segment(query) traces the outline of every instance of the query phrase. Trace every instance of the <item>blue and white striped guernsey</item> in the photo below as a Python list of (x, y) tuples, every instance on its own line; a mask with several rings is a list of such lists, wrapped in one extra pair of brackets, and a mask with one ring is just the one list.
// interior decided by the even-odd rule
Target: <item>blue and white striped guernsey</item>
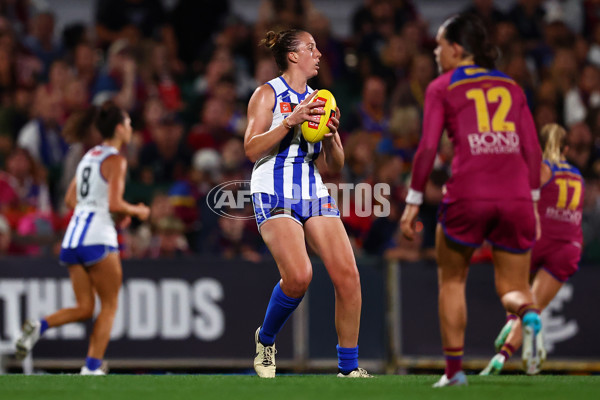
[[(317, 158), (322, 147), (321, 143), (309, 143), (302, 137), (300, 125), (291, 129), (270, 154), (256, 161), (251, 178), (251, 193), (265, 193), (288, 199), (313, 199), (329, 195), (329, 194), (314, 163)], [(307, 85), (304, 93), (298, 93), (289, 87), (285, 79), (281, 76), (268, 82), (275, 94), (275, 104), (273, 110), (273, 119), (270, 129), (282, 123), (283, 119), (291, 113), (294, 107), (314, 91)]]

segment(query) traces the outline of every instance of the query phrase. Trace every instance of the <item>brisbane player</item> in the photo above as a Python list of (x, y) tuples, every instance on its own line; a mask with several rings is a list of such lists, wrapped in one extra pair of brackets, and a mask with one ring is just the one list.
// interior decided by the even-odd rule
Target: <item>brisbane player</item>
[(248, 123), (244, 144), (246, 154), (255, 164), (250, 181), (256, 220), (262, 237), (274, 258), (281, 276), (272, 293), (263, 323), (255, 332), (256, 353), (253, 367), (260, 378), (274, 378), (276, 373), (275, 354), (275, 337), (301, 301), (312, 279), (312, 266), (306, 250), (305, 239), (322, 259), (332, 281), (335, 292), (335, 322), (338, 338), (338, 377), (366, 378), (371, 376), (363, 369), (358, 367), (358, 339), (362, 298), (359, 275), (350, 242), (339, 216), (339, 211), (322, 181), (319, 171), (328, 170), (336, 174), (342, 169), (344, 161), (343, 147), (337, 130), (339, 123), (339, 108), (328, 124), (330, 131), (320, 143), (306, 142), (301, 132), (301, 124), (305, 121), (319, 122), (325, 103), (321, 101), (310, 102), (318, 94), (307, 85), (307, 80), (317, 75), (321, 55), (311, 34), (301, 30), (286, 30), (277, 33), (270, 31), (261, 43), (271, 50), (282, 75), (257, 88), (248, 104)]
[[(531, 261), (532, 291), (537, 304), (542, 310), (548, 305), (563, 285), (578, 269), (578, 263), (581, 257), (583, 238), (581, 226), (584, 189), (583, 180), (579, 171), (567, 162), (564, 155), (566, 150), (566, 131), (558, 124), (547, 124), (541, 129), (540, 138), (544, 149), (541, 170), (541, 192), (538, 207), (540, 214), (542, 233), (541, 239), (536, 242), (533, 248)], [(480, 375), (499, 374), (507, 360), (521, 345), (522, 337), (520, 320), (513, 314), (508, 314), (507, 321), (495, 342), (497, 353)]]
[(81, 375), (105, 375), (101, 366), (103, 357), (108, 344), (118, 302), (118, 295), (122, 279), (121, 263), (118, 251), (117, 234), (111, 213), (121, 219), (120, 226), (127, 225), (130, 216), (135, 216), (142, 220), (148, 219), (150, 209), (143, 204), (133, 205), (123, 199), (127, 166), (125, 158), (118, 153), (122, 145), (130, 142), (132, 133), (130, 116), (113, 103), (107, 100), (97, 111), (95, 126), (103, 138), (103, 142), (88, 151), (79, 163), (75, 175), (66, 193), (65, 202), (74, 212), (66, 231), (61, 247), (60, 263), (68, 268), (77, 303), (75, 307), (62, 309), (38, 321), (29, 320), (24, 323), (22, 334), (16, 344), (16, 357), (22, 359), (27, 355), (47, 329), (93, 317), (96, 292), (100, 298), (101, 306), (91, 335), (85, 364), (81, 369)]
[(422, 137), (413, 163), (412, 180), (401, 222), (402, 233), (409, 239), (414, 239), (416, 221), (426, 182), (432, 168), (441, 134), (445, 128), (453, 146), (452, 175), (448, 182), (440, 208), (436, 233), (436, 253), (439, 287), (439, 313), (442, 343), (446, 361), (445, 373), (434, 387), (468, 384), (462, 369), (462, 361), (466, 320), (466, 306), (465, 289), (470, 259), (475, 249), (486, 239), (492, 244), (496, 290), (505, 309), (519, 316), (523, 322), (524, 360), (528, 368), (538, 368), (541, 352), (541, 320), (529, 286), (530, 250), (535, 240), (539, 225), (536, 204), (539, 197), (541, 153), (534, 124), (523, 91), (514, 81), (494, 68), (494, 51), (482, 22), (476, 16), (461, 14), (450, 18), (439, 28), (437, 35), (436, 61), (442, 74), (429, 85), (426, 92)]

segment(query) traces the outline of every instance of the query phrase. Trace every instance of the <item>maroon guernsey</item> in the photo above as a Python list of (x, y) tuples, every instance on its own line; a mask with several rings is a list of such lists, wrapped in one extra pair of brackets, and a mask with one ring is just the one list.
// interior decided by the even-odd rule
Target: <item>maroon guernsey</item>
[(426, 90), (424, 117), (422, 137), (414, 159), (411, 189), (422, 193), (432, 168), (442, 131), (446, 130), (454, 148), (454, 157), (452, 163), (452, 175), (446, 185), (447, 191), (444, 198), (446, 204), (461, 200), (531, 200), (531, 190), (539, 190), (540, 176), (541, 152), (534, 123), (523, 92), (513, 80), (496, 70), (489, 70), (473, 65), (465, 65), (443, 74), (432, 82)]
[(552, 177), (542, 188), (538, 207), (541, 223), (543, 240), (554, 240), (566, 242), (575, 242), (581, 245), (583, 241), (581, 226), (584, 190), (583, 180), (578, 169), (565, 162), (552, 164), (545, 160), (544, 163), (548, 165), (552, 172)]

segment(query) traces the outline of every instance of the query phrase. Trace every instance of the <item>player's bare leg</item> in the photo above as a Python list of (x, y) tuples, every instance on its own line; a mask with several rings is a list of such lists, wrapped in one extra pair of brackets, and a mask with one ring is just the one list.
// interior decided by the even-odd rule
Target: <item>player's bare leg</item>
[(94, 287), (100, 299), (101, 304), (101, 308), (95, 322), (88, 349), (88, 358), (93, 358), (101, 361), (104, 355), (109, 341), (114, 319), (118, 305), (118, 296), (122, 281), (122, 271), (120, 258), (118, 252), (110, 252), (108, 256), (93, 266), (89, 267), (89, 273)]
[(262, 237), (274, 258), (277, 264), (281, 277), (280, 282), (276, 285), (271, 298), (263, 326), (258, 329), (255, 334), (256, 352), (254, 362), (254, 368), (260, 378), (274, 378), (276, 373), (275, 354), (275, 337), (293, 311), (300, 302), (309, 285), (312, 278), (312, 266), (306, 250), (305, 240), (303, 227), (298, 223), (290, 218), (272, 218), (262, 224), (260, 229)]
[(534, 374), (539, 372), (539, 368), (545, 359), (545, 353), (541, 331), (541, 319), (539, 315), (539, 310), (534, 303), (534, 299), (529, 284), (529, 269), (531, 253), (517, 254), (494, 248), (493, 253), (496, 289), (502, 303), (507, 311), (518, 315), (523, 325), (523, 349), (522, 353), (524, 368), (528, 374)]
[(88, 319), (92, 318), (95, 304), (95, 297), (91, 279), (88, 273), (82, 265), (73, 265), (68, 268), (70, 277), (76, 300), (76, 306), (72, 308), (65, 308), (60, 310), (45, 318), (48, 323), (49, 327), (57, 327), (69, 323)]
[[(71, 308), (66, 308), (59, 310), (43, 319), (42, 322), (29, 320), (25, 322), (21, 337), (17, 340), (16, 347), (16, 358), (21, 359), (26, 357), (44, 332), (48, 328), (61, 326), (65, 324), (88, 319), (93, 316), (94, 306), (94, 293), (90, 277), (82, 265), (73, 265), (68, 268), (70, 277), (76, 300), (76, 306)], [(45, 322), (45, 326), (41, 325)]]
[(341, 376), (364, 377), (370, 377), (367, 372), (358, 368), (358, 341), (362, 300), (361, 293), (360, 279), (351, 245), (344, 227), (340, 219), (322, 216), (317, 216), (309, 219), (304, 226), (308, 243), (321, 258), (333, 283), (335, 294), (335, 323), (338, 336), (338, 354), (339, 362), (338, 366)]
[[(511, 329), (502, 348), (498, 350), (499, 354), (495, 355), (488, 366), (482, 373), (483, 375), (496, 374), (500, 373), (505, 363), (514, 351), (518, 350), (522, 344), (522, 324), (520, 319), (513, 320)], [(537, 305), (539, 306), (541, 310), (545, 309), (559, 291), (563, 284), (544, 269), (540, 269), (537, 273), (533, 281), (532, 289), (532, 293)]]
[(446, 237), (439, 223), (436, 230), (436, 255), (438, 266), (439, 299), (438, 303), (442, 342), (446, 359), (446, 373), (434, 387), (466, 384), (466, 379), (462, 370), (462, 358), (467, 317), (465, 290), (469, 264), (472, 255), (475, 249), (457, 244)]

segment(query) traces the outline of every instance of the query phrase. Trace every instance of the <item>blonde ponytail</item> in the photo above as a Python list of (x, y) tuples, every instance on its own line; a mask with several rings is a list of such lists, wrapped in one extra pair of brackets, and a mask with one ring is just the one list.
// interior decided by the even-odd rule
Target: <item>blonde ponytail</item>
[(543, 147), (543, 159), (548, 161), (552, 164), (557, 164), (564, 159), (562, 153), (566, 144), (566, 130), (558, 124), (552, 123), (543, 126), (540, 133), (541, 142)]

